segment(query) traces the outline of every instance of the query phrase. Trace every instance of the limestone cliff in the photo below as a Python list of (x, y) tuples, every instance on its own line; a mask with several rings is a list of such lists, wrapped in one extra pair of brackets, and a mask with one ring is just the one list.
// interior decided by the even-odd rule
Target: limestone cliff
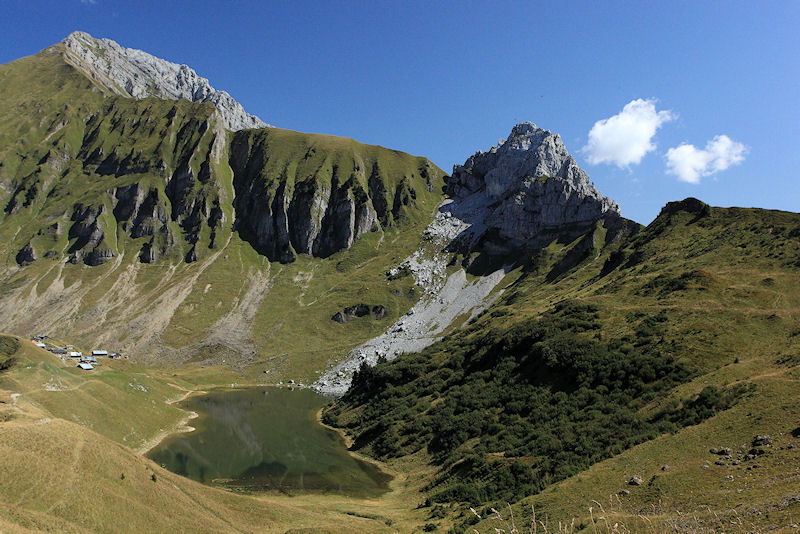
[(567, 151), (559, 135), (528, 122), (515, 125), (509, 137), (487, 152), (478, 151), (463, 164), (454, 166), (452, 176), (446, 179), (448, 194), (456, 200), (455, 207), (461, 206), (461, 212), (470, 212), (466, 216), (456, 213), (472, 225), (470, 235), (472, 245), (479, 239), (483, 249), (489, 252), (501, 254), (521, 249), (530, 249), (545, 245), (557, 237), (577, 237), (586, 232), (600, 219), (620, 219), (618, 204), (597, 191), (586, 174)]
[(177, 100), (184, 98), (193, 102), (212, 102), (222, 115), (226, 129), (235, 131), (247, 128), (262, 128), (268, 125), (255, 116), (246, 112), (242, 106), (225, 91), (217, 91), (210, 85), (209, 80), (200, 76), (190, 67), (163, 60), (140, 50), (123, 47), (111, 39), (97, 39), (87, 33), (78, 31), (70, 34), (62, 43), (71, 62), (89, 74), (92, 79), (114, 93), (139, 99), (153, 96), (164, 99)]

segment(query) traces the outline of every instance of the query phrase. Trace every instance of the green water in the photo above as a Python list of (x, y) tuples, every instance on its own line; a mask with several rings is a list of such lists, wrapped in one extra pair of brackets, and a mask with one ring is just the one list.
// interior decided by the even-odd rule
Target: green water
[(181, 406), (200, 415), (190, 423), (196, 431), (172, 436), (148, 453), (149, 457), (171, 471), (204, 483), (219, 484), (249, 491), (278, 491), (291, 494), (299, 492), (332, 492), (355, 496), (373, 496), (388, 490), (388, 483), (392, 478), (373, 465), (355, 458), (348, 453), (341, 436), (316, 422), (316, 413), (327, 402), (324, 398), (309, 390), (290, 391), (276, 388), (255, 388), (243, 390), (216, 392), (188, 399)]

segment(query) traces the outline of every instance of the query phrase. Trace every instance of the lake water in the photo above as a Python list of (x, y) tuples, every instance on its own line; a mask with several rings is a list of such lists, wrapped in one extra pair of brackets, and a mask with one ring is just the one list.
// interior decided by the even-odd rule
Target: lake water
[(148, 453), (149, 457), (171, 471), (204, 483), (223, 485), (249, 491), (279, 491), (291, 494), (299, 492), (332, 492), (355, 496), (372, 496), (385, 492), (392, 477), (371, 464), (360, 460), (349, 454), (340, 435), (316, 422), (316, 413), (328, 400), (309, 390), (292, 391), (276, 388), (253, 388), (244, 390), (215, 392), (187, 399), (180, 406), (198, 413), (199, 417), (190, 421), (196, 431), (171, 436)]

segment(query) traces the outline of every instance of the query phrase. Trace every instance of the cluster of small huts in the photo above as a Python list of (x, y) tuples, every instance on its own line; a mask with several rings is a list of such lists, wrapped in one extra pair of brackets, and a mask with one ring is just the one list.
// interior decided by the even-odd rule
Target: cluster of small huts
[(86, 370), (92, 370), (97, 363), (97, 358), (102, 357), (106, 357), (112, 359), (119, 359), (123, 356), (116, 352), (112, 352), (102, 349), (93, 349), (91, 355), (84, 355), (81, 351), (77, 351), (73, 345), (66, 345), (63, 347), (58, 347), (53, 344), (49, 345), (43, 341), (51, 338), (46, 335), (40, 334), (33, 337), (31, 341), (37, 346), (63, 358), (77, 358), (78, 362), (77, 367)]

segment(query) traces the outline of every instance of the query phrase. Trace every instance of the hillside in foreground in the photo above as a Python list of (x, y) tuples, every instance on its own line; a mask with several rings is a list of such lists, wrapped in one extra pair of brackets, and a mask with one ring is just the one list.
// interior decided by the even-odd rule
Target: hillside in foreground
[(326, 420), (348, 430), (356, 449), (402, 466), (427, 465), (432, 470), (426, 490), (431, 518), (465, 531), (491, 531), (497, 525), (492, 506), (509, 519), (505, 502), (513, 502), (517, 524), (529, 524), (532, 506), (539, 518), (589, 525), (589, 508), (631, 529), (752, 531), (791, 525), (800, 511), (796, 467), (800, 454), (800, 415), (798, 393), (800, 333), (800, 214), (753, 209), (713, 208), (693, 199), (668, 204), (648, 227), (604, 252), (584, 251), (575, 261), (576, 244), (553, 244), (528, 262), (517, 280), (492, 307), (463, 330), (424, 350), (359, 372), (350, 391), (327, 412)]
[(201, 484), (167, 471), (141, 454), (168, 433), (185, 427), (188, 413), (176, 407), (176, 401), (198, 390), (197, 384), (181, 376), (139, 366), (123, 360), (105, 361), (90, 374), (76, 368), (73, 361), (63, 362), (60, 358), (33, 345), (29, 340), (0, 335), (0, 464), (0, 529), (4, 532), (338, 532), (388, 532), (409, 531), (424, 518), (405, 508), (411, 493), (405, 477), (398, 474), (390, 492), (380, 499), (357, 499), (334, 494), (312, 494), (293, 497), (274, 493), (248, 495)]

